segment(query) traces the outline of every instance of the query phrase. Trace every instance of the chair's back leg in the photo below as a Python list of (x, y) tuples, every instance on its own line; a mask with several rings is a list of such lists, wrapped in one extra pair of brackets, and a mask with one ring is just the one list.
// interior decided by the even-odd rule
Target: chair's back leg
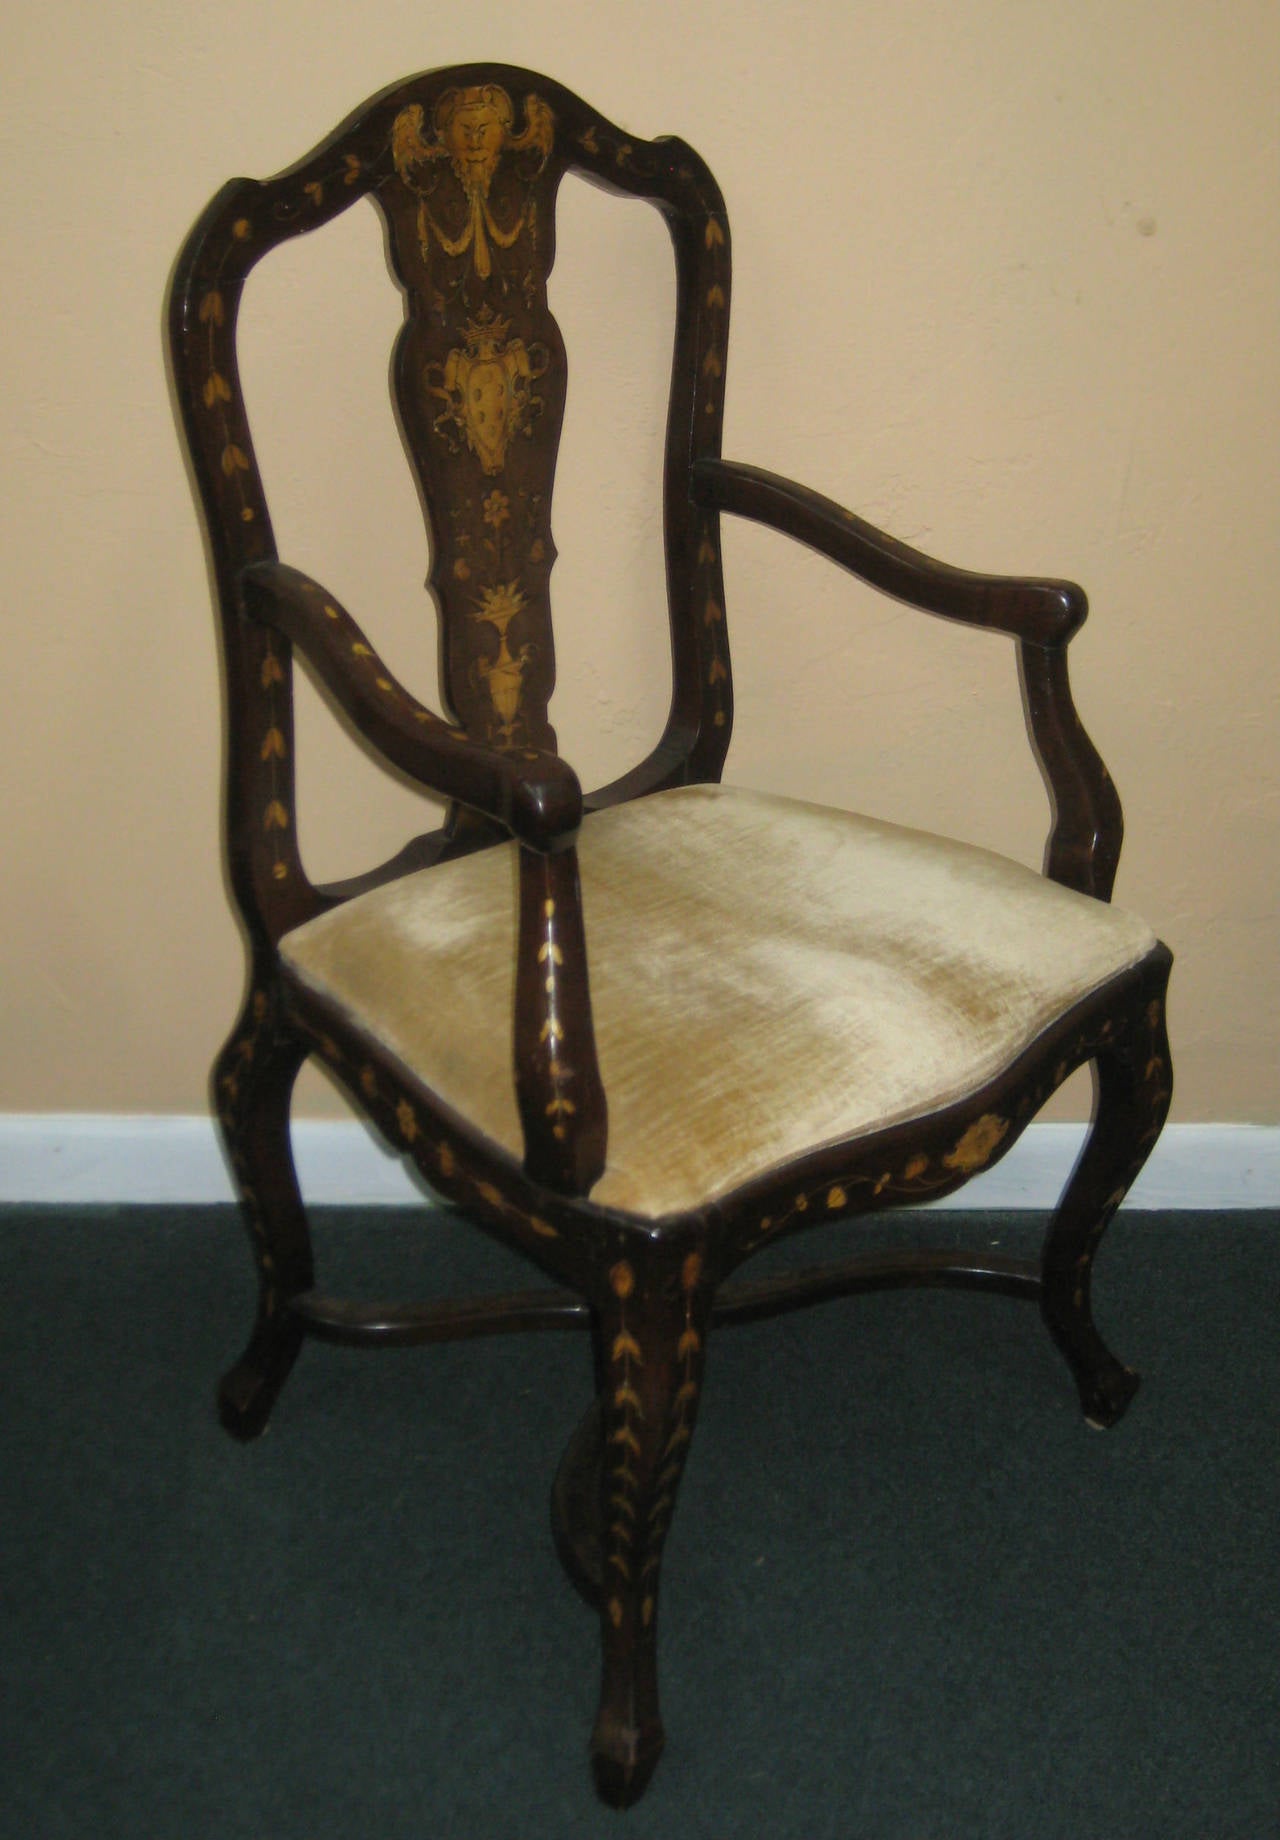
[(1091, 1307), (1092, 1266), (1102, 1235), (1149, 1155), (1167, 1115), (1172, 1092), (1163, 982), (1157, 994), (1145, 989), (1134, 1014), (1121, 1023), (1095, 1057), (1096, 1099), (1094, 1121), (1086, 1144), (1049, 1227), (1043, 1253), (1041, 1307), (1044, 1320), (1073, 1373), (1086, 1419), (1097, 1428), (1108, 1428), (1120, 1419), (1138, 1388), (1139, 1376), (1110, 1353), (1093, 1323)]
[(596, 1784), (603, 1799), (617, 1807), (635, 1803), (646, 1788), (663, 1746), (656, 1663), (657, 1610), (662, 1553), (691, 1439), (701, 1389), (711, 1298), (700, 1255), (694, 1251), (674, 1261), (656, 1252), (642, 1260), (621, 1259), (609, 1273), (609, 1293), (597, 1315), (604, 1381), (600, 1397), (603, 1425), (600, 1606), (603, 1652), (601, 1697), (591, 1745)]
[(252, 1335), (241, 1359), (223, 1376), (218, 1393), (219, 1416), (227, 1430), (244, 1441), (260, 1434), (298, 1353), (304, 1331), (286, 1307), (288, 1298), (313, 1286), (313, 1268), (308, 1227), (294, 1168), (289, 1137), (289, 1108), (294, 1081), (307, 1050), (279, 1024), (277, 1001), (256, 987), (213, 1070), (213, 1087), (218, 1117), (237, 1184), (258, 1277), (258, 1304)]

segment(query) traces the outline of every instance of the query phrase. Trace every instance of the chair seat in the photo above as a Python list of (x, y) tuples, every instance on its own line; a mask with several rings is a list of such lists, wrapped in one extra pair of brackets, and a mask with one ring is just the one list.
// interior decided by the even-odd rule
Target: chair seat
[[(872, 1132), (964, 1098), (989, 1082), (1068, 1008), (1146, 954), (1157, 942), (1145, 923), (985, 850), (809, 803), (719, 785), (680, 788), (587, 816), (579, 837), (579, 856), (598, 1056), (609, 1107), (608, 1163), (591, 1199), (647, 1219), (694, 1209), (819, 1146)], [(512, 1068), (517, 846), (509, 843), (400, 878), (286, 934), (280, 951), (299, 983), (377, 1041), (387, 1053), (517, 1162), (524, 1157)]]

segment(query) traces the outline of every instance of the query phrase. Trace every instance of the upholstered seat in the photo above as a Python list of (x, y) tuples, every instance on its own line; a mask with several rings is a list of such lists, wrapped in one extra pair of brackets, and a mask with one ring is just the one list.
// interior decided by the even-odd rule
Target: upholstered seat
[[(817, 1147), (938, 1110), (987, 1084), (1072, 1005), (1151, 951), (1156, 939), (1144, 922), (987, 851), (813, 804), (718, 785), (677, 789), (587, 816), (578, 843), (597, 1052), (609, 1105), (608, 1159), (591, 1199), (648, 1218), (692, 1210)], [(280, 954), (299, 981), (519, 1164), (524, 1146), (511, 1066), (518, 894), (516, 845), (506, 844), (386, 884), (285, 935)]]
[[(1163, 1006), (1171, 956), (1142, 922), (1108, 906), (1122, 838), (1121, 803), (1072, 703), (1066, 651), (1088, 608), (1071, 582), (977, 574), (924, 557), (807, 488), (721, 456), (731, 279), (729, 220), (715, 177), (683, 139), (642, 140), (537, 73), (489, 64), (423, 73), (376, 95), (306, 157), (271, 179), (228, 181), (194, 228), (174, 270), (170, 308), (172, 370), (211, 546), (221, 620), (227, 723), (225, 822), (229, 881), (250, 949), (247, 996), (213, 1072), (213, 1094), (258, 1273), (258, 1307), (247, 1345), (218, 1388), (222, 1422), (246, 1441), (261, 1432), (305, 1338), (394, 1347), (530, 1328), (589, 1331), (582, 1415), (553, 1487), (553, 1531), (567, 1573), (597, 1611), (603, 1664), (591, 1752), (599, 1793), (619, 1805), (641, 1796), (664, 1745), (657, 1672), (660, 1567), (695, 1425), (712, 1329), (883, 1286), (962, 1285), (1035, 1300), (1095, 1425), (1116, 1423), (1139, 1383), (1101, 1340), (1091, 1315), (1091, 1268), (1102, 1233), (1157, 1138), (1171, 1095)], [(975, 848), (845, 812), (719, 785), (734, 730), (721, 514), (762, 521), (921, 612), (1004, 635), (1016, 648), (1025, 712), (1053, 814), (1042, 875)], [(553, 728), (552, 485), (571, 372), (548, 297), (560, 182), (570, 173), (658, 207), (673, 237), (678, 299), (661, 505), (671, 644), (668, 719), (649, 753), (608, 785), (584, 790)], [(237, 364), (237, 314), (249, 273), (289, 238), (320, 230), (361, 198), (380, 212), (405, 312), (391, 373), (396, 410), (427, 513), (442, 676), (427, 694), (397, 680), (373, 635), (329, 590), (278, 555)], [(293, 1081), (313, 1055), (436, 1190), (553, 1284), (485, 1298), (354, 1300), (321, 1289), (288, 1135)], [(780, 1276), (738, 1279), (750, 1255), (790, 1233), (950, 1192), (1003, 1153), (1074, 1068), (1094, 1066), (1098, 1107), (1088, 1140), (1034, 1262), (947, 1244), (858, 1253)], [(348, 883), (318, 886), (309, 879), (297, 827), (293, 675), (301, 658), (366, 745), (447, 806), (444, 823)], [(794, 607), (778, 628), (781, 659), (802, 613)]]

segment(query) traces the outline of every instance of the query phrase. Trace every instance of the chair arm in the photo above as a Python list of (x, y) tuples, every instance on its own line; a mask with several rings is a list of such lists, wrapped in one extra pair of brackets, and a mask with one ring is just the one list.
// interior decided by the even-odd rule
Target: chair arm
[(1001, 631), (1016, 638), (1029, 735), (1050, 799), (1052, 819), (1043, 868), (1050, 879), (1104, 901), (1110, 898), (1124, 834), (1119, 796), (1074, 707), (1068, 677), (1067, 644), (1087, 616), (1084, 590), (1069, 582), (985, 576), (943, 565), (888, 536), (816, 493), (758, 468), (706, 457), (693, 463), (691, 489), (695, 503), (756, 519), (804, 542), (874, 586), (911, 605), (962, 623)]
[(573, 769), (556, 755), (543, 751), (502, 752), (474, 740), (421, 705), (392, 675), (356, 622), (317, 582), (287, 565), (273, 560), (251, 564), (239, 577), (247, 617), (278, 630), (299, 649), (347, 715), (384, 757), (430, 790), (495, 820), (526, 846), (543, 853), (569, 848), (576, 836), (584, 812), (581, 788)]
[(823, 496), (760, 468), (710, 457), (693, 462), (691, 493), (695, 504), (751, 518), (798, 539), (886, 593), (917, 608), (966, 624), (995, 629), (1042, 646), (1064, 644), (1085, 621), (1088, 601), (1082, 589), (1070, 582), (984, 575), (942, 564), (894, 539)]

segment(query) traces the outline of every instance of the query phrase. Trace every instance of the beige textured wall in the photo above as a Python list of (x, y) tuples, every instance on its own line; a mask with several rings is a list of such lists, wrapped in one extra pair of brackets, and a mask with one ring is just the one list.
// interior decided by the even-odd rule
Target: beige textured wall
[[(702, 149), (723, 184), (735, 230), (736, 286), (725, 451), (803, 478), (948, 561), (1079, 577), (1095, 611), (1074, 652), (1077, 699), (1124, 795), (1130, 828), (1117, 899), (1146, 913), (1178, 953), (1173, 1019), (1181, 1119), (1277, 1120), (1277, 509), (1280, 12), (1271, 0), (1108, 0), (750, 4), (422, 4), (228, 0), (216, 7), (19, 1), (0, 27), (3, 249), (4, 786), (0, 1110), (193, 1111), (203, 1108), (205, 1070), (240, 998), (241, 959), (217, 864), (219, 694), (205, 571), (160, 366), (160, 306), (168, 265), (191, 219), (224, 177), (287, 165), (366, 94), (416, 68), (483, 55), (550, 70), (636, 134), (682, 133)], [(728, 776), (963, 833), (1038, 863), (1045, 804), (1022, 734), (1011, 648), (879, 601), (784, 541), (729, 525), (725, 552), (740, 714)], [(591, 779), (621, 768), (656, 736), (667, 696), (656, 489), (673, 275), (657, 215), (573, 187), (553, 289), (574, 365), (557, 514), (561, 743)], [(247, 300), (245, 380), (285, 556), (331, 583), (413, 681), (432, 679), (434, 644), (418, 510), (387, 410), (386, 362), (399, 311), (367, 205), (258, 273)], [(385, 854), (420, 816), (417, 800), (377, 776), (310, 701), (303, 714), (302, 837), (313, 868), (336, 871)], [(311, 1110), (333, 1105), (317, 1081), (305, 1090)]]

